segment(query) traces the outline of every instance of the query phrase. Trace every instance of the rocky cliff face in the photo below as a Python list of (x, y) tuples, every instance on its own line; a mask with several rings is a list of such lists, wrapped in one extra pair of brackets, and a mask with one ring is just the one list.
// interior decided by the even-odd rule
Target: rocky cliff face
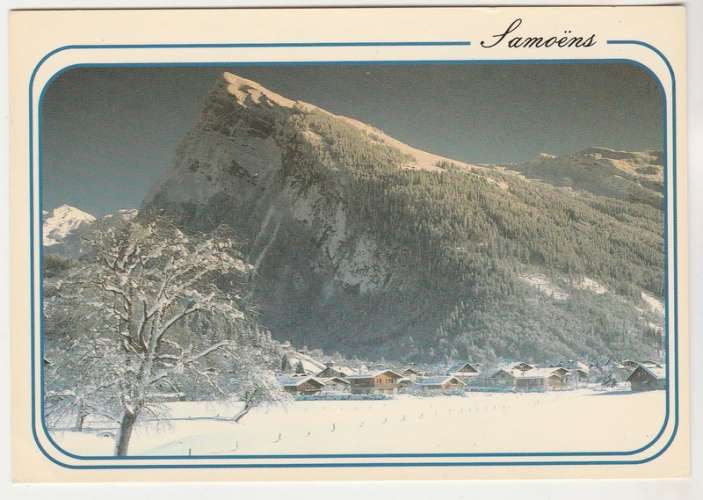
[[(623, 211), (608, 200), (587, 193), (578, 199), (560, 189), (533, 183), (514, 173), (452, 161), (408, 146), (365, 124), (280, 95), (246, 79), (226, 73), (205, 101), (200, 119), (179, 147), (173, 167), (146, 197), (142, 214), (165, 213), (190, 231), (206, 231), (225, 223), (234, 229), (253, 268), (250, 298), (259, 305), (263, 323), (280, 339), (332, 350), (407, 358), (519, 356), (535, 359), (558, 356), (610, 354), (617, 348), (608, 318), (616, 307), (631, 330), (641, 332), (647, 322), (659, 321), (643, 311), (639, 292), (660, 293), (660, 214), (645, 203)], [(623, 254), (604, 264), (612, 248), (624, 248), (633, 237), (643, 249), (626, 273), (644, 272), (641, 279), (630, 276), (616, 296)], [(593, 304), (606, 332), (595, 332), (588, 316), (575, 309), (582, 303)], [(564, 335), (562, 327), (547, 326), (556, 317), (573, 323), (573, 333)], [(535, 289), (535, 275), (561, 294), (544, 293), (545, 287)], [(651, 353), (652, 345), (631, 343), (627, 350)], [(609, 242), (588, 253), (593, 241), (605, 238)], [(570, 231), (580, 223), (585, 229), (579, 234)], [(598, 294), (582, 283), (596, 283)]]

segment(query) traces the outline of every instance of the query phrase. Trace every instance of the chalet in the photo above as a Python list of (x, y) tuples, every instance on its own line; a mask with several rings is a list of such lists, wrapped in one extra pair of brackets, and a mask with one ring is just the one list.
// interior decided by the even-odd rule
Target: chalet
[(534, 369), (536, 367), (535, 366), (525, 362), (518, 362), (511, 365), (510, 369), (513, 370), (523, 372)]
[(560, 375), (556, 373), (553, 373), (545, 378), (545, 383), (548, 390), (566, 390), (572, 388), (572, 381), (569, 374), (564, 375)]
[(414, 381), (417, 377), (425, 375), (424, 374), (424, 373), (412, 367), (408, 367), (406, 368), (400, 372), (402, 376), (412, 381)]
[(510, 370), (506, 369), (500, 369), (494, 373), (487, 378), (486, 381), (488, 385), (496, 388), (505, 389), (513, 389), (515, 385), (515, 377), (514, 373)]
[(538, 373), (538, 369), (534, 369), (521, 371), (515, 370), (513, 371), (514, 377), (514, 387), (516, 391), (523, 392), (542, 392), (548, 390), (547, 377), (544, 373)]
[(624, 363), (615, 363), (611, 371), (610, 375), (613, 380), (618, 383), (627, 381), (627, 380), (632, 373), (638, 366), (633, 367), (627, 362)]
[(589, 366), (585, 363), (581, 361), (575, 360), (568, 360), (557, 364), (556, 366), (564, 368), (568, 370), (572, 375), (574, 379), (578, 381), (583, 382), (587, 381), (590, 375), (590, 370)]
[(643, 366), (649, 368), (662, 368), (662, 365), (660, 363), (650, 360), (639, 361), (631, 360), (624, 360), (616, 365), (616, 378), (620, 381), (628, 381), (629, 377), (638, 367)]
[[(543, 369), (547, 373), (550, 375), (554, 374), (559, 376), (562, 377), (568, 376), (570, 372), (570, 370), (560, 366), (556, 366), (558, 367), (551, 367)], [(538, 370), (540, 369), (535, 369)]]
[(579, 380), (580, 375), (578, 374), (576, 370), (567, 369), (560, 366), (558, 367), (547, 368), (543, 369), (546, 377), (548, 387), (553, 390), (561, 390), (573, 388)]
[(569, 370), (561, 367), (549, 367), (547, 368), (534, 368), (530, 370), (520, 371), (513, 371), (515, 378), (515, 389), (522, 392), (537, 392), (549, 390), (564, 390), (572, 387), (572, 379)]
[(636, 361), (630, 360), (624, 360), (619, 363), (619, 364), (623, 367), (632, 371), (634, 371), (639, 365), (640, 364)]
[(337, 377), (321, 378), (317, 378), (324, 383), (324, 387), (322, 390), (325, 392), (345, 392), (349, 390), (350, 382), (342, 377)]
[(336, 365), (334, 361), (329, 361), (325, 363), (325, 368), (318, 373), (317, 373), (316, 377), (322, 378), (341, 377), (345, 377), (353, 374), (353, 370), (347, 367), (341, 366)]
[(462, 382), (467, 383), (472, 379), (480, 375), (479, 365), (468, 362), (463, 362), (454, 365), (448, 369), (448, 374), (459, 378)]
[(324, 382), (314, 377), (307, 376), (303, 377), (291, 377), (283, 376), (278, 379), (279, 384), (283, 387), (284, 391), (293, 394), (311, 395), (319, 393), (325, 386)]
[(353, 375), (346, 378), (350, 382), (351, 392), (354, 394), (380, 393), (385, 394), (395, 394), (400, 386), (400, 382), (404, 379), (403, 375), (393, 370), (387, 369), (363, 375)]
[(417, 377), (415, 381), (415, 387), (422, 392), (450, 392), (464, 389), (467, 385), (459, 377), (452, 375), (443, 375), (441, 376), (435, 376)]
[(637, 391), (658, 390), (665, 389), (666, 381), (664, 370), (662, 367), (648, 367), (640, 364), (632, 373), (627, 380), (630, 384), (632, 391)]

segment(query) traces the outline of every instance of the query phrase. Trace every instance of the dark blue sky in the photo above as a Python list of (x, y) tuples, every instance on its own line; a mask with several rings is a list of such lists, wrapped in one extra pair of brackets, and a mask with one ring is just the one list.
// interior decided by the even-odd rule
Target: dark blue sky
[(256, 81), (285, 96), (310, 102), (331, 111), (360, 119), (411, 145), (466, 162), (497, 163), (529, 160), (541, 152), (564, 154), (596, 145), (627, 150), (662, 149), (661, 101), (656, 85), (642, 69), (625, 64), (442, 64), (420, 65), (394, 65), (234, 66), (223, 68), (87, 68), (72, 70), (59, 77), (45, 93), (42, 125), (44, 209), (67, 203), (99, 216), (120, 208), (138, 207), (150, 186), (172, 162), (177, 144), (197, 120), (202, 98), (211, 90), (221, 71), (227, 70)]

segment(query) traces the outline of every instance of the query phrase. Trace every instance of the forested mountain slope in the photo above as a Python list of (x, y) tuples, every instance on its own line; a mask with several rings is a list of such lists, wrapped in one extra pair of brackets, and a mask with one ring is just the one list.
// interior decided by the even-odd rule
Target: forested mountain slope
[[(454, 162), (403, 144), (370, 126), (279, 95), (251, 81), (226, 73), (205, 101), (201, 117), (181, 144), (172, 168), (147, 197), (139, 217), (166, 214), (188, 231), (206, 231), (225, 223), (243, 240), (243, 250), (254, 270), (250, 278), (251, 300), (259, 306), (261, 322), (279, 339), (349, 354), (426, 361), (462, 358), (489, 360), (499, 357), (537, 361), (568, 357), (655, 357), (662, 317), (651, 305), (662, 300), (663, 252), (661, 197), (653, 170), (641, 171), (636, 182), (648, 195), (626, 196), (533, 173), (536, 169), (511, 169)], [(605, 175), (596, 169), (589, 176)]]

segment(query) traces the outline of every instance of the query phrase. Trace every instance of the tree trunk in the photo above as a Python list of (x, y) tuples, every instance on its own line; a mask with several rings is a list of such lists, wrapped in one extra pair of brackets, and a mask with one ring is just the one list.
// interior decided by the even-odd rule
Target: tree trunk
[(126, 456), (128, 452), (128, 448), (134, 425), (137, 419), (139, 411), (132, 413), (134, 412), (125, 411), (120, 424), (119, 435), (118, 433), (115, 454), (117, 456)]
[(254, 405), (252, 404), (246, 403), (244, 408), (236, 415), (234, 416), (233, 421), (238, 424), (240, 420), (246, 415), (247, 415)]
[(83, 403), (79, 401), (77, 411), (75, 426), (77, 431), (82, 431), (83, 429), (84, 421), (87, 415), (85, 411)]
[(84, 421), (87, 415), (82, 411), (79, 411), (76, 421), (76, 430), (80, 432), (81, 431), (83, 430)]

